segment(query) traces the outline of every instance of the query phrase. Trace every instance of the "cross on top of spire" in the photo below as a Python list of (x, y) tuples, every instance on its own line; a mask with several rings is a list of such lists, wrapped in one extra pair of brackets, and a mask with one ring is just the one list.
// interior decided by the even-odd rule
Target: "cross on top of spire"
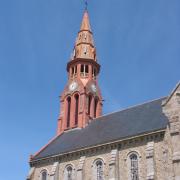
[(89, 9), (88, 8), (88, 4), (87, 0), (85, 0), (85, 10)]

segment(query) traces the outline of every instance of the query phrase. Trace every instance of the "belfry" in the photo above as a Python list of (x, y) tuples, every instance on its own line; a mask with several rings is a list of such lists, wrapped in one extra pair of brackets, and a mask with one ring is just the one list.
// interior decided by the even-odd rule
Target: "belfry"
[(67, 64), (68, 80), (67, 84), (60, 98), (61, 105), (61, 109), (60, 114), (58, 121), (58, 134), (66, 130), (79, 127), (80, 128), (85, 127), (89, 122), (95, 118), (99, 117), (102, 113), (102, 99), (100, 89), (98, 85), (98, 75), (100, 70), (100, 66), (97, 61), (96, 50), (94, 43), (92, 30), (91, 29), (89, 19), (88, 12), (89, 11), (85, 10), (83, 17), (81, 26), (75, 44), (70, 60)]

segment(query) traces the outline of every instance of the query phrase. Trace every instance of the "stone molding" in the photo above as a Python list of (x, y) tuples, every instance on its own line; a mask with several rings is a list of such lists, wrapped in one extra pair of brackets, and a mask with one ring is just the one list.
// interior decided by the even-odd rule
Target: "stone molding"
[(173, 116), (172, 118), (171, 116), (170, 123), (170, 132), (172, 136), (175, 135), (179, 134), (180, 132), (180, 125), (179, 116)]
[(58, 174), (59, 162), (55, 162), (52, 166), (52, 168), (50, 172), (50, 176), (51, 180), (58, 180)]
[(118, 173), (118, 160), (119, 162), (118, 155), (118, 149), (115, 149), (111, 150), (110, 156), (109, 167), (109, 180), (117, 180), (119, 176)]
[(147, 170), (147, 178), (145, 179), (150, 180), (154, 180), (155, 176), (154, 160), (154, 142), (148, 142), (146, 148), (146, 154)]
[(115, 149), (111, 151), (111, 156), (109, 165), (113, 165), (116, 164), (118, 151), (119, 150)]
[(84, 174), (83, 173), (83, 169), (86, 157), (85, 156), (81, 156), (83, 157), (80, 157), (79, 163), (77, 169), (77, 178), (75, 179), (82, 180), (83, 180)]
[(79, 171), (83, 170), (83, 167), (85, 162), (86, 156), (84, 156), (80, 157), (80, 158), (77, 170)]
[(66, 165), (63, 172), (64, 180), (67, 180), (67, 169), (69, 166), (72, 167), (72, 180), (73, 180), (77, 179), (75, 178), (76, 176), (76, 169), (74, 164), (72, 163), (70, 163)]

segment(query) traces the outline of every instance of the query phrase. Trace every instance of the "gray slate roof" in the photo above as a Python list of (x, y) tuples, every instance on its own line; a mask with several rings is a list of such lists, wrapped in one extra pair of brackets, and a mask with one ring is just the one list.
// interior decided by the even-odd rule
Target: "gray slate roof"
[(165, 99), (163, 98), (156, 100), (117, 112), (100, 117), (90, 123), (86, 128), (82, 129), (73, 129), (75, 130), (65, 132), (53, 141), (43, 150), (31, 160), (35, 160), (47, 157), (54, 155), (65, 153), (77, 150), (81, 148), (94, 146), (109, 142), (143, 134), (148, 133), (166, 128), (168, 121), (166, 117), (162, 112), (161, 102)]

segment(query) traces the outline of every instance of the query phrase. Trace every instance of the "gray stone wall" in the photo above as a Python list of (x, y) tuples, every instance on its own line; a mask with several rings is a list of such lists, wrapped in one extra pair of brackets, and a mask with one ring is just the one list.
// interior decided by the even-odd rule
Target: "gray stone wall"
[(31, 180), (41, 180), (41, 172), (45, 169), (48, 173), (48, 180), (65, 180), (65, 172), (66, 166), (71, 165), (73, 168), (73, 180), (96, 180), (96, 175), (93, 170), (95, 160), (100, 159), (103, 161), (104, 180), (130, 180), (130, 167), (129, 154), (136, 153), (138, 157), (138, 168), (139, 180), (170, 180), (174, 178), (173, 174), (172, 159), (172, 150), (170, 138), (171, 138), (169, 129), (168, 128), (164, 134), (163, 132), (152, 135), (148, 135), (143, 137), (140, 137), (129, 140), (124, 141), (119, 144), (109, 145), (105, 147), (101, 147), (92, 149), (87, 151), (88, 152), (81, 153), (67, 157), (65, 157), (58, 161), (58, 165), (52, 160), (50, 160), (41, 164), (41, 162), (37, 165), (33, 166), (35, 167), (34, 173)]
[(178, 180), (180, 180), (180, 84), (177, 85), (177, 86), (171, 94), (163, 104), (163, 111), (168, 118), (169, 120), (169, 124), (168, 128), (170, 136), (169, 141), (169, 145), (171, 146), (172, 152), (171, 156), (173, 168), (173, 172), (174, 174), (173, 179)]

